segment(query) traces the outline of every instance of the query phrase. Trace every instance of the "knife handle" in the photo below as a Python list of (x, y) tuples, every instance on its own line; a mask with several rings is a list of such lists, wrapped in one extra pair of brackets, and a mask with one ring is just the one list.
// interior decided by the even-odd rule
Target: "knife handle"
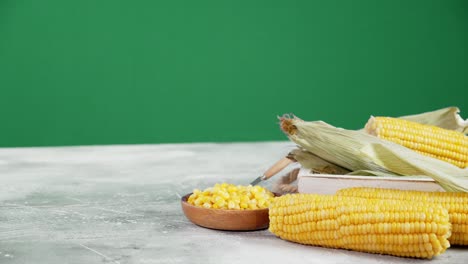
[(262, 177), (262, 180), (266, 180), (270, 178), (275, 175), (289, 165), (295, 161), (287, 157), (285, 157), (280, 160), (273, 165), (266, 171), (265, 172)]

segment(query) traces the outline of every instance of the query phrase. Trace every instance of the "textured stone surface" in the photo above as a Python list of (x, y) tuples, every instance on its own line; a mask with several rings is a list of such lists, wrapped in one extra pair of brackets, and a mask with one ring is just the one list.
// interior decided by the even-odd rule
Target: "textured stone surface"
[[(206, 229), (194, 225), (185, 218), (180, 207), (180, 197), (196, 188), (205, 188), (219, 182), (247, 184), (295, 146), (287, 141), (268, 143), (207, 144), (189, 144), (40, 148), (24, 148), (0, 149), (0, 263), (188, 263), (338, 263), (351, 262), (372, 263), (421, 263), (425, 261), (300, 245), (278, 239), (266, 230), (249, 232), (228, 232)], [(451, 248), (444, 254), (434, 259), (430, 263), (464, 263), (468, 256), (468, 248)], [(264, 184), (271, 187), (271, 181)]]

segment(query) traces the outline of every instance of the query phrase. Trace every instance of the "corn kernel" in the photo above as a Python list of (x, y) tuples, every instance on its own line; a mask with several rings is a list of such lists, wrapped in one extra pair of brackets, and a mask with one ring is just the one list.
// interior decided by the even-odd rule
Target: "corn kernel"
[(198, 198), (194, 201), (194, 205), (201, 206), (203, 203), (203, 199), (204, 198), (200, 197)]
[(257, 205), (252, 203), (249, 204), (249, 209), (258, 209)]
[(228, 192), (233, 193), (235, 193), (239, 190), (234, 186), (232, 185), (227, 188)]
[(258, 201), (258, 203), (257, 203), (259, 207), (264, 207), (266, 202), (266, 200), (262, 198), (261, 197)]

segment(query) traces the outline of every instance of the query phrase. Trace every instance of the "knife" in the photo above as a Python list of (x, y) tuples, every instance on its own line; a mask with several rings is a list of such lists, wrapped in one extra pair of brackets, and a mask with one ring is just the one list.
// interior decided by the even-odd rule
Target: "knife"
[(284, 158), (283, 158), (270, 167), (269, 169), (264, 172), (264, 174), (258, 177), (253, 181), (249, 184), (253, 186), (259, 184), (260, 182), (268, 179), (275, 175), (286, 167), (290, 164), (295, 162), (295, 160), (288, 156)]

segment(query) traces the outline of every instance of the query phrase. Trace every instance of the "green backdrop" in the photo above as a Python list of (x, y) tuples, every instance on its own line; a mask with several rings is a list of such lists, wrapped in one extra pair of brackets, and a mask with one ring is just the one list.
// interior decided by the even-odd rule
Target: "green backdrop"
[(395, 116), (423, 112), (447, 106), (460, 106), (464, 117), (468, 117), (468, 1), (429, 0), (413, 1), (350, 1), (222, 1), (83, 0), (77, 1), (49, 0), (0, 0), (0, 146), (74, 145), (287, 140), (278, 127), (277, 115), (293, 113), (306, 120), (324, 120), (334, 125), (353, 129), (362, 127), (370, 114)]

